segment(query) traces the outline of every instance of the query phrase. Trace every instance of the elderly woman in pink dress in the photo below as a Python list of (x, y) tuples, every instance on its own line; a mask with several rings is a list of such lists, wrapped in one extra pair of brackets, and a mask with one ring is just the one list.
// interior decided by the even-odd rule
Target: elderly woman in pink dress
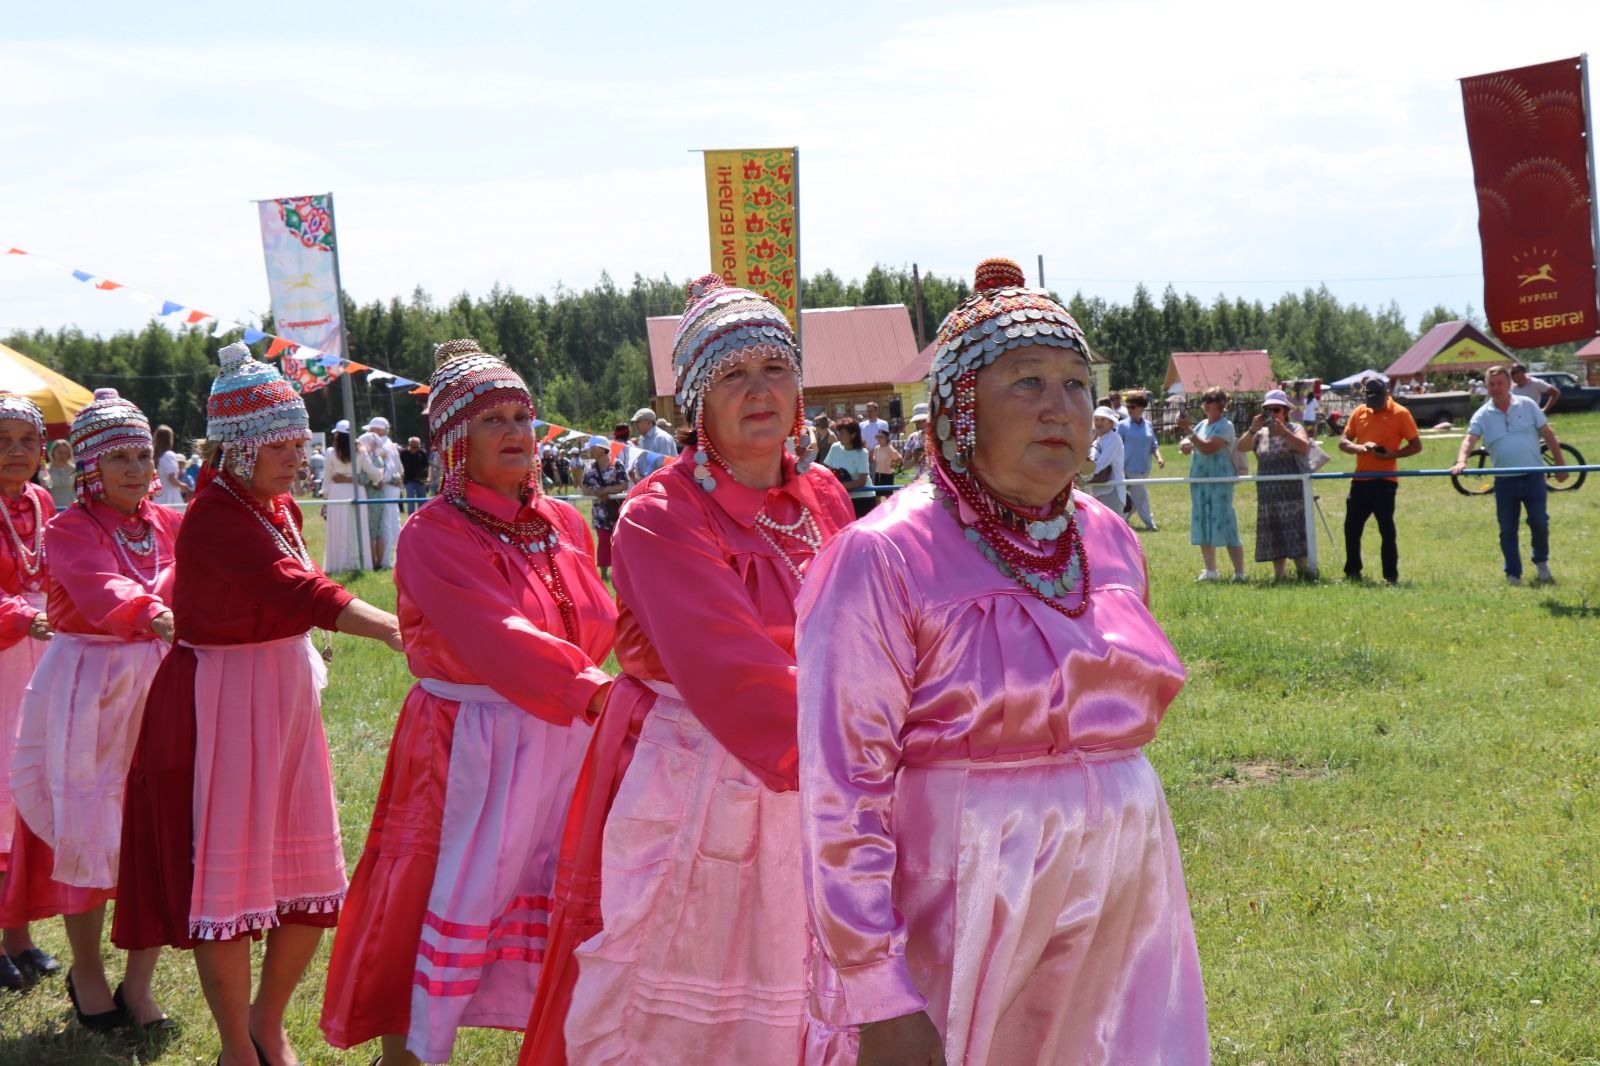
[(1091, 384), (1084, 336), (1070, 316), (1008, 260), (987, 260), (978, 267), (975, 290), (942, 324), (930, 380), (930, 476), (840, 535), (811, 570), (799, 612), (799, 726), (806, 879), (814, 943), (808, 1062), (833, 1064), (1198, 1063), (1209, 1057), (1203, 991), (1179, 855), (1159, 780), (1141, 751), (1184, 682), (1183, 667), (1149, 610), (1145, 565), (1137, 539), (1120, 516), (1071, 486), (1090, 445)]
[(814, 555), (853, 515), (834, 475), (815, 466), (801, 473), (784, 445), (802, 419), (799, 355), (789, 322), (769, 300), (709, 275), (695, 281), (673, 345), (678, 401), (695, 419), (694, 443), (688, 453), (639, 483), (624, 506), (615, 531), (614, 571), (620, 602), (618, 655), (625, 671), (604, 711), (627, 717), (643, 698), (648, 713), (605, 824), (600, 880), (602, 931), (577, 948), (578, 974), (564, 1030), (570, 1063), (798, 1063), (803, 1037), (806, 935), (799, 859), (793, 603)]
[[(47, 555), (44, 542), (46, 524), (55, 511), (50, 493), (32, 481), (42, 462), (45, 431), (42, 413), (30, 399), (0, 392), (0, 519), (5, 527), (0, 530), (0, 888), (4, 884), (17, 816), (9, 782), (9, 768), (20, 725), (22, 697), (52, 632), (46, 611)], [(32, 942), (25, 921), (5, 926), (0, 954), (0, 989), (20, 989), (27, 979), (37, 979), (60, 971), (60, 963)]]
[(321, 1027), (333, 1045), (346, 1048), (381, 1036), (384, 1066), (449, 1061), (458, 1026), (525, 1028), (540, 968), (562, 826), (578, 767), (612, 679), (601, 667), (613, 645), (617, 610), (596, 569), (588, 526), (573, 507), (541, 495), (530, 397), (522, 378), (470, 339), (438, 345), (428, 413), (431, 438), (443, 456), (444, 492), (417, 511), (400, 534), (395, 577), (408, 662), (418, 680), (401, 708), (373, 821), (334, 944)]
[[(221, 1037), (221, 1066), (289, 1066), (297, 1061), (283, 1024), (290, 998), (327, 927), (336, 924), (346, 886), (342, 847), (320, 708), (330, 644), (320, 657), (308, 636), (313, 627), (377, 639), (401, 651), (397, 618), (354, 597), (319, 571), (302, 540), (300, 512), (288, 495), (302, 463), (309, 432), (305, 405), (276, 369), (251, 359), (248, 347), (233, 343), (220, 351), (222, 367), (208, 400), (207, 440), (200, 450), (217, 473), (193, 498), (179, 531), (172, 599), (176, 642), (155, 673), (127, 781), (112, 939), (129, 952), (166, 945), (193, 949), (200, 985)], [(267, 938), (259, 984), (252, 997), (251, 940)]]
[(169, 1026), (150, 989), (159, 948), (130, 952), (123, 982), (111, 990), (100, 954), (106, 903), (115, 893), (124, 785), (149, 686), (173, 636), (172, 567), (180, 513), (157, 505), (149, 497), (156, 473), (150, 424), (141, 411), (111, 389), (101, 389), (73, 420), (69, 436), (76, 466), (76, 503), (49, 524), (44, 541), (51, 565), (47, 607), (54, 633), (23, 698), (21, 730), (11, 768), (11, 783), (19, 814), (10, 856), (10, 873), (0, 905), (0, 925), (62, 915), (73, 954), (66, 985), (79, 1023), (99, 1032), (134, 1024), (147, 1029)]

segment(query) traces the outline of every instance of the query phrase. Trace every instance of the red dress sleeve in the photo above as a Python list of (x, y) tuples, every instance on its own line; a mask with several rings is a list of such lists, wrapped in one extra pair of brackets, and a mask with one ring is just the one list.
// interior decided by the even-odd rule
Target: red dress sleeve
[[(180, 529), (177, 545), (178, 569), (173, 603), (179, 639), (195, 644), (256, 643), (298, 635), (314, 627), (333, 630), (338, 616), (355, 597), (316, 568), (284, 554), (257, 515), (229, 496), (223, 486), (212, 484), (196, 496)], [(300, 511), (290, 502), (290, 519), (299, 527)]]
[[(531, 621), (522, 598), (539, 579), (510, 570), (515, 564), (507, 554), (482, 545), (475, 534), (447, 512), (435, 515), (420, 512), (410, 520), (398, 543), (395, 576), (401, 595), (427, 619), (427, 634), (438, 641), (472, 674), (476, 683), (490, 687), (528, 713), (560, 726), (582, 718), (595, 692), (612, 680), (581, 648)], [(569, 539), (574, 532), (569, 523), (563, 534)], [(541, 599), (549, 595), (541, 589), (537, 593)]]

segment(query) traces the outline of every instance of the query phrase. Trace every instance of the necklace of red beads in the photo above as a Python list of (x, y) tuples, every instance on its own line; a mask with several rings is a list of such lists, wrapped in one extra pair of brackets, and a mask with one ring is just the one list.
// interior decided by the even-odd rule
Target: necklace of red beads
[[(1074, 513), (1068, 520), (1066, 528), (1046, 552), (1033, 552), (1006, 533), (1026, 526), (1028, 519), (995, 497), (974, 474), (956, 475), (941, 458), (935, 484), (940, 490), (947, 508), (972, 542), (1005, 574), (1047, 606), (1072, 619), (1085, 614), (1090, 602), (1090, 564)], [(1065, 593), (1063, 578), (1075, 561), (1079, 570), (1077, 604), (1069, 607), (1051, 593)], [(1052, 503), (1043, 519), (1053, 519), (1065, 514), (1070, 504), (1070, 484)], [(969, 525), (962, 517), (957, 498), (977, 517)]]
[[(467, 517), (483, 526), (503, 541), (521, 550), (529, 559), (531, 567), (557, 606), (568, 642), (576, 644), (579, 640), (577, 609), (556, 563), (556, 553), (560, 539), (554, 525), (543, 515), (534, 510), (530, 511), (530, 517), (510, 521), (501, 519), (470, 504), (461, 496), (452, 501)], [(534, 561), (541, 554), (544, 562), (543, 568)]]

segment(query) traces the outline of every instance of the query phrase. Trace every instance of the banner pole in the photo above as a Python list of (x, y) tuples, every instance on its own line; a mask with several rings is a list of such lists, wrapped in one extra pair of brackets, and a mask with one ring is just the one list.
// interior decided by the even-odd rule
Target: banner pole
[[(344, 417), (350, 427), (353, 511), (351, 525), (352, 535), (356, 542), (356, 557), (361, 571), (369, 570), (370, 542), (362, 533), (363, 519), (367, 517), (362, 502), (364, 495), (356, 470), (355, 429), (357, 421), (350, 372), (341, 374), (341, 392)], [(334, 209), (334, 197), (330, 190), (328, 194), (329, 221), (334, 234), (333, 262), (337, 304), (339, 308), (341, 343), (344, 357), (348, 360), (351, 356), (342, 303), (342, 283), (339, 266), (339, 249), (341, 238)]]
[[(1600, 191), (1600, 182), (1597, 182), (1596, 165), (1597, 156), (1594, 147), (1593, 100), (1590, 92), (1587, 53), (1582, 53), (1579, 58), (1586, 143), (1589, 148), (1589, 175), (1591, 235), (1595, 264), (1597, 297), (1595, 311), (1600, 316)], [(1593, 333), (1600, 334), (1600, 318), (1597, 319)]]
[(795, 322), (796, 344), (800, 351), (803, 366), (804, 355), (803, 338), (803, 276), (801, 268), (801, 243), (800, 178), (799, 147), (794, 145), (792, 152), (795, 230), (795, 253), (794, 258), (796, 282), (796, 317)]

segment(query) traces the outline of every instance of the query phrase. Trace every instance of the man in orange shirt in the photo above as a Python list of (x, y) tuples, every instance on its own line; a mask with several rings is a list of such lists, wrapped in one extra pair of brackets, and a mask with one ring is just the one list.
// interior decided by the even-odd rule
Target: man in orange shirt
[[(1409, 410), (1390, 399), (1386, 382), (1373, 377), (1364, 383), (1364, 403), (1350, 415), (1339, 443), (1341, 450), (1356, 456), (1356, 472), (1394, 472), (1398, 459), (1418, 454), (1422, 449), (1416, 424)], [(1344, 572), (1351, 581), (1362, 580), (1361, 540), (1368, 517), (1376, 518), (1380, 535), (1383, 578), (1392, 585), (1398, 582), (1398, 552), (1394, 517), (1398, 478), (1360, 477), (1351, 480), (1344, 529), (1346, 553)]]

